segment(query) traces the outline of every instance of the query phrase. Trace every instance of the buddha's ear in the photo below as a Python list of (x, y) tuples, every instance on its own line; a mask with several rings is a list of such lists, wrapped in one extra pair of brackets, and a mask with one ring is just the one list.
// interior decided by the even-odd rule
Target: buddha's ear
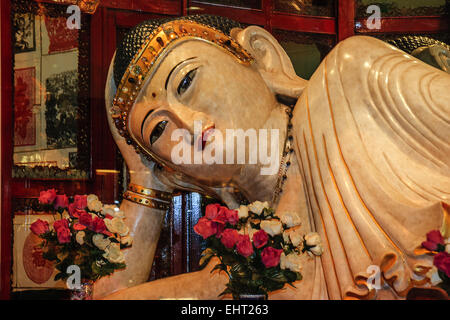
[(297, 76), (294, 70), (291, 60), (278, 42), (271, 34), (261, 27), (251, 26), (244, 29), (233, 29), (231, 35), (235, 40), (255, 58), (255, 65), (268, 86), (274, 93), (291, 97), (296, 98), (300, 96), (307, 84), (307, 81)]

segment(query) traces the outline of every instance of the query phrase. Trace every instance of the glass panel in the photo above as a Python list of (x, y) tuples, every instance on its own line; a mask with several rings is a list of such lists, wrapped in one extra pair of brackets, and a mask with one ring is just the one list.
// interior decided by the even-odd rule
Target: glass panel
[(88, 179), (90, 169), (88, 129), (89, 125), (89, 84), (88, 77), (89, 50), (88, 19), (81, 14), (81, 28), (67, 28), (67, 6), (40, 4), (27, 0), (15, 0), (13, 4), (14, 66), (14, 158), (13, 178), (46, 179)]
[(357, 18), (367, 18), (370, 14), (366, 12), (369, 5), (378, 5), (381, 10), (381, 16), (389, 17), (390, 16), (422, 16), (445, 15), (448, 11), (449, 2), (445, 0), (428, 0), (426, 1), (420, 0), (357, 0), (356, 3), (357, 8), (356, 13)]
[(324, 16), (332, 17), (335, 16), (335, 1), (331, 0), (274, 0), (274, 10), (277, 11), (297, 14), (301, 15)]
[(196, 1), (194, 2), (209, 4), (218, 4), (228, 6), (239, 7), (257, 9), (261, 9), (262, 7), (261, 2), (263, 1), (259, 0), (209, 0), (199, 0), (201, 1)]
[(335, 37), (323, 35), (303, 33), (281, 30), (274, 30), (273, 33), (287, 53), (292, 62), (297, 75), (305, 79), (309, 79), (319, 65), (322, 60), (335, 44)]

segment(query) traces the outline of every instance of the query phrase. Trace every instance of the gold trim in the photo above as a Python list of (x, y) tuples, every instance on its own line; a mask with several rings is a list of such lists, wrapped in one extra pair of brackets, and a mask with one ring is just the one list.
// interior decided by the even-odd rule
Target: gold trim
[(167, 201), (171, 201), (172, 195), (171, 193), (153, 189), (144, 187), (143, 186), (132, 183), (131, 182), (128, 186), (128, 190), (135, 193), (145, 196), (147, 196), (158, 199), (158, 200)]
[(152, 208), (166, 211), (170, 208), (170, 204), (165, 202), (157, 201), (159, 200), (150, 199), (146, 197), (130, 191), (126, 191), (123, 195), (124, 199), (142, 205)]

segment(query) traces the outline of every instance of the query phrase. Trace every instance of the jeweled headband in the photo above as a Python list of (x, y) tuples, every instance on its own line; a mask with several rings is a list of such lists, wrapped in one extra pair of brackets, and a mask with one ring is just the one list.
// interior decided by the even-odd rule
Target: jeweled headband
[(210, 43), (225, 51), (236, 58), (242, 64), (249, 65), (253, 60), (249, 53), (244, 50), (239, 44), (219, 30), (192, 20), (185, 19), (168, 21), (160, 26), (152, 32), (130, 62), (121, 79), (110, 111), (120, 135), (126, 138), (128, 144), (132, 144), (136, 147), (137, 151), (144, 151), (144, 154), (148, 155), (154, 160), (160, 161), (157, 157), (141, 146), (137, 141), (133, 141), (128, 131), (128, 115), (142, 87), (148, 78), (152, 76), (156, 70), (158, 65), (157, 60), (167, 53), (167, 49), (180, 40), (193, 39)]

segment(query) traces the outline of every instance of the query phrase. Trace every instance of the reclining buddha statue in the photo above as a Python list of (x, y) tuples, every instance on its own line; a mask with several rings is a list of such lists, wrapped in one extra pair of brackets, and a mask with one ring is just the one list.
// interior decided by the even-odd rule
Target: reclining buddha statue
[[(300, 220), (303, 233), (318, 232), (324, 245), (321, 257), (305, 257), (302, 266), (303, 280), (295, 282), (295, 286), (272, 292), (269, 299), (403, 299), (410, 288), (430, 286), (429, 272), (433, 258), (417, 251), (426, 233), (439, 228), (446, 238), (450, 237), (447, 205), (450, 194), (450, 75), (423, 62), (386, 42), (368, 36), (354, 36), (338, 43), (324, 59), (309, 81), (298, 77), (285, 51), (270, 33), (257, 26), (243, 27), (234, 21), (216, 16), (198, 15), (143, 22), (130, 31), (118, 47), (111, 63), (106, 86), (106, 107), (111, 131), (130, 171), (130, 183), (121, 206), (134, 239), (133, 245), (125, 254), (127, 268), (97, 282), (94, 290), (97, 298), (118, 299), (151, 299), (174, 298), (216, 299), (227, 283), (226, 274), (211, 271), (213, 262), (199, 271), (147, 282), (165, 213), (173, 190), (182, 189), (213, 195), (234, 209), (239, 206), (238, 193), (250, 201), (266, 201), (280, 214), (291, 212)], [(173, 157), (174, 149), (188, 150), (188, 160), (215, 144), (209, 133), (229, 130), (278, 130), (277, 142), (269, 147), (277, 160), (270, 173), (262, 174), (269, 166), (268, 161), (236, 161), (232, 162), (182, 161)], [(378, 266), (381, 273), (381, 288), (375, 288), (369, 284), (370, 266)], [(232, 158), (236, 150), (216, 145), (215, 153)], [(188, 134), (174, 139), (181, 128)]]

